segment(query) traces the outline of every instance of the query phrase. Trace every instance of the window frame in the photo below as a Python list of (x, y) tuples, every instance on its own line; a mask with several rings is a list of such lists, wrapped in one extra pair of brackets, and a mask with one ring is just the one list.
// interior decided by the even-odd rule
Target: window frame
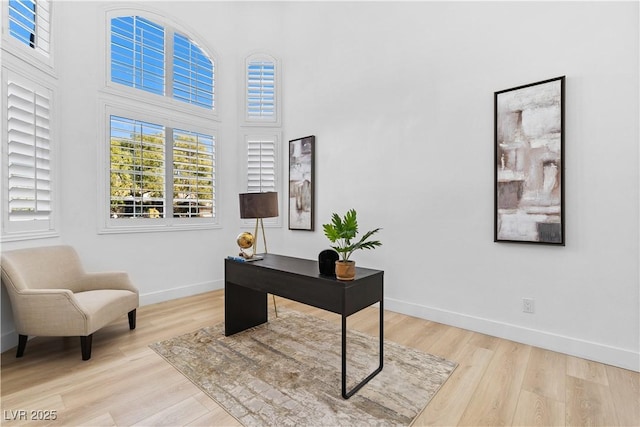
[[(99, 234), (169, 231), (177, 231), (220, 228), (220, 215), (218, 206), (219, 190), (217, 173), (218, 131), (208, 123), (200, 120), (188, 122), (177, 120), (165, 110), (151, 107), (143, 109), (134, 106), (122, 104), (121, 100), (116, 101), (102, 99), (100, 104), (102, 109), (100, 128), (104, 129), (103, 138), (103, 148), (100, 152), (99, 164), (103, 165), (99, 178)], [(190, 131), (213, 136), (214, 140), (213, 178), (214, 184), (213, 205), (215, 214), (211, 218), (205, 217), (182, 218), (170, 216), (163, 218), (111, 218), (110, 214), (111, 210), (110, 173), (111, 169), (110, 152), (111, 129), (110, 124), (112, 116), (116, 116), (163, 126), (165, 130), (169, 128)], [(165, 181), (164, 196), (167, 206), (173, 202), (173, 138), (165, 138)]]
[[(37, 0), (37, 2), (46, 3), (48, 7), (48, 37), (48, 49), (39, 49), (30, 47), (25, 44), (10, 34), (9, 1), (2, 1), (2, 50), (26, 63), (40, 71), (47, 74), (51, 77), (55, 78), (54, 65), (54, 58), (55, 38), (53, 28), (54, 8), (54, 2), (49, 0)], [(36, 10), (36, 21), (44, 18)], [(38, 37), (38, 25), (36, 28), (36, 37)], [(6, 57), (2, 60), (5, 61)]]
[[(104, 49), (102, 69), (104, 85), (98, 93), (99, 128), (102, 132), (100, 139), (103, 146), (99, 151), (98, 183), (99, 187), (98, 204), (98, 234), (178, 231), (221, 228), (219, 203), (220, 197), (218, 158), (220, 150), (219, 134), (218, 99), (214, 97), (214, 109), (209, 109), (187, 103), (173, 98), (172, 94), (173, 80), (169, 82), (165, 80), (165, 90), (163, 95), (158, 95), (111, 81), (111, 19), (122, 16), (138, 16), (162, 26), (165, 31), (165, 75), (173, 75), (173, 38), (176, 31), (195, 43), (211, 59), (214, 69), (214, 84), (217, 79), (219, 68), (218, 54), (203, 42), (202, 38), (178, 25), (170, 19), (146, 8), (114, 7), (104, 8), (102, 38)], [(188, 218), (157, 218), (115, 219), (110, 217), (110, 119), (112, 115), (161, 125), (166, 128), (176, 129), (210, 135), (214, 137), (214, 194), (213, 203), (215, 215), (211, 218), (192, 217)], [(173, 161), (165, 160), (165, 201), (173, 202)], [(170, 149), (173, 156), (172, 147), (168, 147), (165, 140), (165, 150)], [(167, 46), (167, 39), (172, 41)]]

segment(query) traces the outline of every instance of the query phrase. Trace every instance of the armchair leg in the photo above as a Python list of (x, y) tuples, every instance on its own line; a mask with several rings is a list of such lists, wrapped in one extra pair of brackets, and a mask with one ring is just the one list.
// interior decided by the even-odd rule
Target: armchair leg
[(86, 361), (90, 359), (91, 358), (92, 338), (92, 333), (91, 335), (85, 336), (81, 336), (80, 338), (81, 342), (82, 360)]
[(18, 358), (23, 357), (27, 342), (28, 336), (19, 334), (19, 341), (17, 349), (16, 358)]
[(136, 308), (128, 313), (128, 317), (130, 330), (134, 330), (136, 327)]

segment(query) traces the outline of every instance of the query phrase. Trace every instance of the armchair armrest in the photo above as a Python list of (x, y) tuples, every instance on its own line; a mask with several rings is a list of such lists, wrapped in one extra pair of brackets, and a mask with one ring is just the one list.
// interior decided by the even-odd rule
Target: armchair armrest
[(127, 272), (101, 272), (99, 273), (85, 273), (72, 287), (76, 292), (107, 289), (118, 290), (127, 290), (137, 294), (138, 290), (132, 283)]
[(16, 293), (12, 299), (12, 303), (17, 332), (26, 335), (56, 336), (65, 335), (83, 335), (84, 333), (87, 315), (82, 309), (71, 291), (67, 289), (26, 289)]

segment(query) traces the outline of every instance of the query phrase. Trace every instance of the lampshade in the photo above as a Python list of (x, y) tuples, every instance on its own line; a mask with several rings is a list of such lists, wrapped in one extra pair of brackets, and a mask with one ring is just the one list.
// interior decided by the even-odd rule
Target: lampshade
[(278, 216), (278, 205), (277, 192), (264, 192), (262, 193), (243, 193), (239, 194), (240, 214), (240, 218), (269, 218)]

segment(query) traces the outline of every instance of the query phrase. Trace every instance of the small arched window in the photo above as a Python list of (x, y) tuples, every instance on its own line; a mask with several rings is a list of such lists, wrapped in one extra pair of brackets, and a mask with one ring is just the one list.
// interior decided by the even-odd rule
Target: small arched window
[(270, 125), (279, 123), (279, 74), (279, 70), (278, 61), (270, 55), (262, 54), (255, 54), (248, 57), (245, 62), (245, 121), (248, 123), (264, 123)]

